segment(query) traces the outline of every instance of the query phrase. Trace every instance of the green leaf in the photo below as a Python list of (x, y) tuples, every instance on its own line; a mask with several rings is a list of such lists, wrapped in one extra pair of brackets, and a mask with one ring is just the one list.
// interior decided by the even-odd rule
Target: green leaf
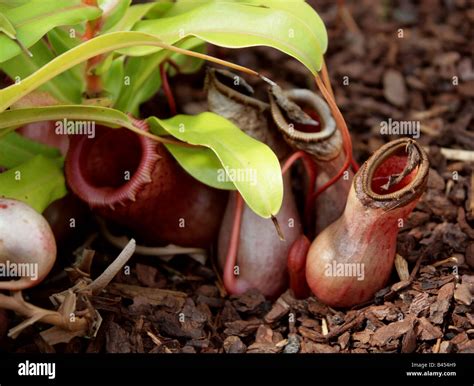
[(121, 92), (114, 107), (122, 111), (138, 116), (138, 108), (140, 104), (147, 100), (157, 92), (161, 86), (161, 78), (157, 67), (170, 54), (165, 51), (160, 51), (145, 57), (133, 58), (128, 58), (124, 70), (124, 74), (127, 78), (127, 84), (121, 88)]
[[(16, 30), (18, 40), (27, 48), (34, 44), (49, 31), (57, 26), (68, 25), (72, 25), (97, 18), (102, 14), (99, 8), (86, 5), (80, 0), (62, 0), (59, 2), (55, 0), (32, 0), (15, 8), (6, 9), (3, 13), (13, 25)], [(0, 36), (0, 46), (2, 49), (0, 52), (0, 62), (5, 61), (21, 53), (21, 47), (2, 33)]]
[[(170, 58), (179, 68), (179, 72), (182, 74), (191, 74), (196, 72), (203, 66), (204, 60), (186, 55), (176, 53), (172, 53)], [(206, 53), (206, 43), (196, 38), (188, 38), (180, 44), (175, 45), (195, 52)], [(172, 66), (168, 69), (168, 73), (172, 76), (177, 75), (175, 70)]]
[(214, 188), (226, 190), (236, 190), (234, 183), (226, 179), (221, 178), (223, 169), (222, 164), (217, 156), (211, 149), (199, 147), (194, 148), (186, 147), (170, 144), (165, 144), (166, 147), (184, 170), (201, 182)]
[(4, 12), (7, 10), (18, 7), (25, 4), (31, 0), (0, 0), (0, 12)]
[(81, 105), (67, 105), (63, 106), (51, 106), (8, 110), (0, 113), (0, 138), (16, 128), (32, 122), (49, 121), (54, 121), (66, 119), (72, 120), (91, 121), (97, 122), (112, 128), (124, 127), (134, 131), (141, 130), (135, 126), (127, 115), (120, 111), (105, 107)]
[(7, 168), (15, 167), (27, 161), (35, 156), (40, 154), (46, 157), (60, 159), (61, 155), (58, 149), (50, 147), (24, 137), (14, 131), (1, 138), (0, 139), (0, 166)]
[(107, 97), (112, 101), (116, 101), (118, 98), (122, 89), (124, 82), (124, 57), (120, 57), (113, 60), (109, 69), (103, 76), (102, 80), (103, 80), (104, 89), (107, 94)]
[(41, 155), (38, 155), (21, 165), (8, 170), (0, 174), (0, 196), (16, 199), (25, 202), (41, 213), (50, 203), (65, 196), (67, 192), (63, 172), (61, 168), (52, 160)]
[(2, 13), (0, 13), (0, 33), (3, 33), (10, 39), (16, 40), (16, 31), (14, 27), (6, 16)]
[[(152, 132), (161, 134), (166, 132), (183, 141), (195, 145), (206, 146), (214, 152), (224, 169), (216, 176), (226, 179), (221, 173), (226, 173), (228, 179), (232, 181), (248, 205), (254, 212), (262, 217), (267, 218), (278, 213), (282, 203), (283, 195), (283, 185), (280, 165), (276, 156), (268, 146), (247, 135), (231, 122), (216, 114), (206, 112), (195, 116), (178, 115), (172, 118), (163, 120), (153, 117), (147, 118)], [(208, 160), (204, 164), (208, 167), (217, 163), (212, 160)], [(204, 174), (200, 174), (201, 181), (207, 178)], [(219, 183), (218, 179), (208, 185)]]
[[(261, 45), (272, 47), (278, 49), (299, 60), (314, 74), (321, 69), (323, 54), (327, 47), (327, 34), (323, 23), (315, 11), (308, 5), (302, 1), (264, 0), (220, 1), (194, 2), (186, 7), (186, 11), (171, 17), (165, 17), (155, 20), (144, 20), (137, 23), (133, 30), (151, 33), (158, 36), (165, 42), (172, 44), (187, 36), (194, 36), (211, 43), (224, 47), (237, 48)], [(130, 55), (143, 55), (158, 51), (152, 47), (135, 47), (120, 52)]]
[[(55, 56), (58, 56), (80, 44), (82, 42), (80, 39), (78, 30), (80, 26), (74, 26), (75, 33), (75, 37), (71, 37), (70, 30), (66, 30), (60, 27), (53, 29), (47, 33), (47, 37)], [(80, 89), (81, 96), (85, 89), (85, 81), (84, 77), (85, 69), (85, 63), (82, 63), (68, 70), (67, 73), (71, 76), (75, 78), (75, 83), (77, 83), (77, 88)]]
[(145, 45), (155, 46), (172, 51), (182, 53), (180, 48), (168, 45), (155, 36), (149, 34), (138, 32), (113, 32), (89, 40), (57, 57), (30, 76), (22, 80), (21, 82), (0, 90), (0, 112), (12, 105), (13, 103), (61, 73), (90, 58), (98, 55), (125, 47)]
[(71, 37), (70, 32), (58, 27), (53, 29), (47, 33), (48, 40), (57, 56), (80, 44), (82, 42), (76, 32), (74, 37)]
[[(185, 55), (173, 53), (169, 51), (162, 50), (156, 53), (143, 57), (132, 57), (127, 60), (124, 71), (124, 75), (129, 77), (129, 85), (122, 87), (121, 93), (114, 107), (122, 111), (131, 113), (137, 117), (139, 112), (138, 108), (140, 104), (146, 101), (154, 95), (161, 87), (161, 79), (159, 71), (159, 65), (169, 57), (178, 64), (183, 73), (188, 73), (199, 67), (202, 61), (196, 58), (186, 57), (194, 60), (185, 61)], [(192, 50), (199, 52), (204, 51), (200, 39), (192, 38), (176, 44), (177, 47)]]
[[(107, 32), (121, 20), (122, 20), (128, 9), (132, 0), (122, 0), (118, 1), (114, 0), (103, 0), (99, 2), (99, 6), (104, 10), (102, 20), (106, 19), (101, 29), (102, 32)], [(112, 9), (105, 12), (105, 10), (109, 8), (110, 4), (112, 4)]]
[[(29, 49), (33, 54), (33, 58), (26, 55), (19, 55), (11, 59), (0, 64), (0, 69), (15, 80), (17, 76), (23, 79), (27, 77), (55, 58), (45, 42), (41, 40)], [(78, 103), (82, 100), (82, 92), (84, 88), (84, 80), (75, 77), (69, 70), (52, 79), (41, 87), (40, 90), (48, 92), (58, 100), (63, 102)]]
[(171, 6), (171, 4), (161, 3), (148, 3), (144, 4), (139, 4), (133, 5), (127, 9), (123, 16), (115, 25), (111, 27), (109, 32), (124, 31), (128, 31), (132, 29), (134, 25), (149, 13), (156, 9), (161, 9), (161, 11), (168, 10)]

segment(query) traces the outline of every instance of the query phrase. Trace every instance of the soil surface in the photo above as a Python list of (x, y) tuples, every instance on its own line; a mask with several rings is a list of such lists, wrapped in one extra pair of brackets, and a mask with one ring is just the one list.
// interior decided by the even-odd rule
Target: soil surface
[[(474, 352), (474, 186), (473, 163), (463, 159), (474, 155), (474, 76), (473, 63), (474, 9), (470, 0), (429, 1), (346, 1), (356, 24), (339, 12), (335, 1), (319, 1), (313, 5), (328, 27), (329, 43), (326, 61), (338, 103), (351, 131), (356, 160), (362, 162), (384, 143), (399, 136), (380, 135), (380, 122), (387, 119), (420, 121), (420, 141), (429, 151), (431, 167), (428, 188), (399, 235), (397, 252), (409, 264), (406, 270), (394, 271), (389, 285), (377, 293), (374, 301), (350, 310), (333, 310), (312, 297), (305, 300), (296, 300), (288, 290), (275, 301), (268, 300), (256, 290), (240, 296), (227, 296), (218, 276), (212, 251), (205, 266), (187, 256), (176, 256), (167, 263), (155, 257), (135, 257), (129, 262), (130, 271), (122, 271), (102, 293), (91, 298), (92, 305), (101, 314), (102, 322), (95, 339), (79, 338), (52, 346), (39, 333), (48, 327), (39, 323), (29, 327), (15, 340), (4, 338), (0, 346), (7, 352), (214, 353), (269, 353), (466, 352)], [(277, 81), (284, 88), (315, 88), (314, 81), (298, 62), (274, 50), (266, 48), (231, 50), (213, 47), (212, 54), (257, 70)], [(194, 113), (205, 109), (205, 95), (202, 89), (205, 69), (191, 76), (182, 75), (169, 79), (181, 112)], [(48, 296), (72, 286), (63, 269), (73, 261), (72, 250), (62, 249), (62, 263), (42, 286), (26, 292), (25, 298), (35, 304), (52, 309)], [(96, 252), (91, 276), (97, 276), (118, 253), (103, 237), (96, 226), (92, 225), (83, 232), (82, 242)], [(154, 115), (167, 115), (166, 98), (161, 94), (142, 108), (144, 116), (151, 109)], [(247, 79), (261, 95), (265, 92), (258, 80)], [(24, 320), (9, 313), (11, 327)], [(0, 333), (5, 329), (0, 315)]]

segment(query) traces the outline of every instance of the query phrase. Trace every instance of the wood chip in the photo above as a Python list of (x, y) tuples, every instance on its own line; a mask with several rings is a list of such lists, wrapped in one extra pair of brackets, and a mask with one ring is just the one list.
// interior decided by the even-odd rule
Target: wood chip
[(410, 305), (409, 309), (409, 313), (417, 317), (420, 313), (429, 308), (432, 301), (430, 299), (429, 294), (425, 292), (421, 292), (415, 297)]
[(451, 339), (451, 343), (454, 345), (460, 345), (468, 341), (469, 339), (469, 338), (466, 332), (462, 332), (458, 334), (453, 338)]
[(408, 281), (409, 277), (408, 263), (407, 262), (401, 255), (397, 254), (396, 255), (395, 260), (394, 262), (397, 273), (401, 281)]
[(247, 348), (240, 338), (237, 336), (229, 336), (224, 340), (223, 345), (224, 351), (227, 353), (245, 353), (247, 349)]
[(474, 340), (470, 340), (468, 341), (458, 345), (458, 352), (461, 353), (474, 353)]
[(258, 342), (251, 344), (248, 348), (246, 352), (250, 354), (255, 353), (269, 354), (276, 353), (282, 351), (282, 347), (278, 347), (276, 344), (272, 343), (256, 343)]
[(473, 296), (471, 293), (467, 284), (459, 284), (456, 289), (454, 293), (454, 296), (455, 300), (465, 305), (470, 306), (472, 302), (473, 298)]
[[(326, 335), (326, 339), (330, 339), (338, 336), (346, 331), (360, 326), (366, 318), (365, 313), (361, 312), (354, 314), (342, 325), (334, 329)], [(349, 314), (351, 311), (347, 313)]]
[(407, 102), (407, 92), (404, 78), (402, 74), (398, 71), (392, 69), (388, 69), (384, 74), (383, 79), (383, 89), (385, 98), (392, 104), (398, 107), (404, 106)]
[(440, 345), (439, 353), (443, 353), (442, 354), (446, 353), (450, 353), (452, 350), (452, 346), (451, 342), (447, 341), (442, 341)]
[(374, 333), (371, 340), (371, 344), (378, 346), (382, 346), (388, 343), (392, 339), (396, 339), (398, 338), (413, 328), (414, 322), (414, 317), (408, 315), (406, 318), (400, 321), (394, 322), (390, 324), (380, 328)]
[(260, 343), (272, 343), (273, 341), (273, 330), (267, 326), (266, 326), (262, 324), (258, 328), (256, 334), (255, 342)]
[(376, 306), (372, 306), (370, 309), (370, 313), (374, 315), (377, 319), (382, 320), (384, 320), (391, 310), (391, 308), (389, 304), (383, 304), (385, 305)]
[(113, 294), (119, 295), (129, 299), (133, 299), (138, 296), (145, 297), (150, 304), (170, 307), (175, 308), (181, 308), (184, 304), (187, 294), (183, 292), (154, 288), (143, 287), (139, 286), (119, 283), (112, 283), (107, 286), (107, 291)]
[(467, 285), (471, 294), (474, 294), (474, 275), (462, 275), (461, 279), (463, 284)]
[(446, 314), (449, 309), (454, 292), (454, 283), (446, 283), (438, 292), (437, 299), (430, 307), (430, 314), (429, 319), (432, 323), (437, 324), (442, 324), (444, 320)]
[(265, 298), (263, 294), (259, 291), (254, 289), (252, 289), (239, 296), (232, 296), (231, 299), (234, 306), (237, 311), (247, 313), (253, 313), (258, 312), (260, 307), (265, 303)]
[(422, 340), (427, 341), (440, 338), (443, 336), (442, 332), (440, 328), (436, 326), (433, 326), (427, 318), (423, 317), (418, 319), (418, 324), (416, 327), (416, 331), (419, 339)]
[(290, 305), (280, 296), (276, 302), (274, 303), (272, 308), (270, 311), (264, 318), (265, 321), (270, 324), (280, 320), (282, 318), (286, 315), (287, 315), (290, 309)]
[(298, 330), (299, 332), (303, 337), (316, 342), (324, 342), (326, 341), (326, 337), (320, 333), (311, 329), (304, 327), (299, 327)]
[(346, 332), (339, 336), (338, 339), (338, 344), (342, 347), (340, 348), (344, 350), (348, 346), (351, 336), (351, 335), (347, 330)]
[(416, 334), (414, 330), (415, 329), (410, 329), (403, 337), (402, 341), (402, 345), (401, 352), (404, 353), (413, 353), (416, 349)]
[(132, 348), (129, 339), (129, 333), (124, 330), (121, 326), (114, 322), (110, 322), (107, 327), (106, 338), (106, 353), (132, 353)]
[(358, 341), (363, 344), (369, 343), (374, 332), (366, 329), (367, 330), (359, 331), (361, 332), (356, 332), (352, 334), (352, 338), (354, 341)]
[(261, 321), (257, 319), (253, 320), (246, 321), (242, 320), (238, 320), (231, 322), (225, 323), (226, 328), (223, 332), (227, 335), (236, 335), (240, 337), (245, 337), (255, 332), (261, 324)]
[(308, 310), (312, 315), (320, 317), (325, 316), (329, 313), (329, 308), (325, 305), (316, 299), (311, 297), (308, 301)]
[(404, 280), (406, 281), (401, 281), (396, 283), (392, 285), (391, 289), (393, 292), (397, 292), (408, 287), (411, 283), (411, 281), (409, 280)]
[(331, 346), (327, 344), (317, 343), (309, 341), (303, 341), (302, 345), (301, 346), (301, 352), (304, 353), (338, 353), (339, 351), (339, 347), (337, 346)]

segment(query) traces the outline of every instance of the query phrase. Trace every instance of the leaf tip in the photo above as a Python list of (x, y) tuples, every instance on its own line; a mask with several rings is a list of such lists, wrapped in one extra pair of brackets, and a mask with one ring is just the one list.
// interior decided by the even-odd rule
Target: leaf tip
[(274, 225), (278, 235), (281, 241), (285, 241), (285, 238), (282, 231), (277, 218), (273, 215), (271, 215), (271, 219)]

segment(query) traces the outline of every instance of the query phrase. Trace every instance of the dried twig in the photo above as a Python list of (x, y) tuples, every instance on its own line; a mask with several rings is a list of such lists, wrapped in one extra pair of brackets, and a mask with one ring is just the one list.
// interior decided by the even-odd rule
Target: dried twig
[[(136, 244), (135, 251), (138, 254), (146, 256), (156, 256), (167, 261), (166, 257), (180, 254), (184, 254), (188, 255), (195, 260), (204, 265), (207, 259), (207, 252), (204, 248), (190, 247), (183, 247), (171, 244), (164, 247), (150, 247)], [(113, 246), (122, 249), (131, 241), (125, 236), (116, 236), (111, 233), (104, 222), (99, 219), (99, 223), (101, 232), (108, 242), (110, 242)]]
[(0, 294), (0, 304), (1, 308), (8, 309), (13, 311), (20, 315), (27, 317), (25, 321), (10, 330), (8, 334), (9, 337), (14, 338), (18, 336), (25, 328), (39, 321), (57, 326), (69, 331), (87, 331), (89, 326), (88, 320), (84, 317), (78, 317), (71, 320), (70, 315), (66, 315), (58, 311), (47, 310), (33, 305), (24, 300), (21, 291), (15, 291), (9, 296), (4, 294)]
[(133, 255), (135, 251), (136, 244), (134, 239), (131, 239), (119, 255), (108, 267), (102, 274), (91, 283), (85, 287), (84, 291), (90, 291), (94, 294), (96, 294), (103, 290), (112, 280), (127, 262)]

